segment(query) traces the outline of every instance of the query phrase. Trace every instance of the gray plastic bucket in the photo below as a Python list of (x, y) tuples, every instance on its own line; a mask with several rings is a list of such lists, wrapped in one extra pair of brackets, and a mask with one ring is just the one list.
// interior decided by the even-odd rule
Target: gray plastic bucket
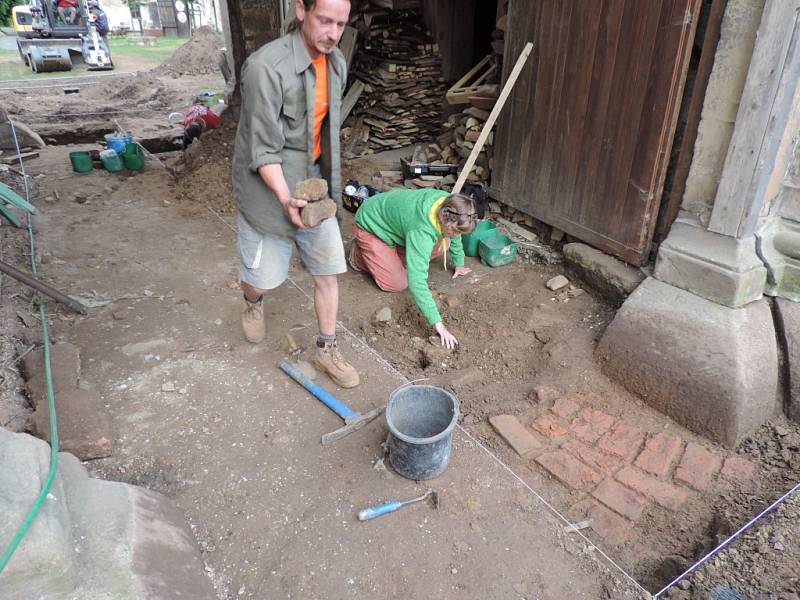
[(411, 385), (399, 388), (390, 395), (385, 414), (390, 433), (389, 446), (389, 458), (392, 465), (399, 474), (412, 480), (426, 480), (438, 476), (447, 468), (450, 459), (452, 440), (452, 432), (458, 420), (459, 412), (458, 401), (452, 394), (438, 387), (427, 385)]

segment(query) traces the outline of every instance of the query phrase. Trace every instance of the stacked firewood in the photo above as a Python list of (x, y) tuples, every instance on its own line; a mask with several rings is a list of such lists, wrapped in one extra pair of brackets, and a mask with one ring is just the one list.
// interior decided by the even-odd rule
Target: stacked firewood
[(388, 150), (432, 139), (440, 130), (442, 101), (446, 88), (442, 75), (438, 47), (430, 38), (419, 10), (381, 11), (372, 10), (360, 14), (353, 25), (360, 31), (355, 63), (349, 79), (361, 81), (365, 86), (346, 124), (345, 144), (352, 140), (361, 152)]

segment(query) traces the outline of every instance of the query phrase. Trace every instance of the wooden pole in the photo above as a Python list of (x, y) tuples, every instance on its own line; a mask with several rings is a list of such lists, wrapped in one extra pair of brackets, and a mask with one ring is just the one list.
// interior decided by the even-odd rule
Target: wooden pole
[(0, 260), (0, 272), (4, 273), (26, 285), (44, 294), (68, 307), (74, 311), (84, 315), (88, 314), (88, 310), (85, 306), (48, 285), (4, 262)]
[(475, 144), (465, 164), (451, 193), (460, 193), (467, 178), (474, 165), (478, 155), (482, 149), (489, 134), (515, 84), (518, 77), (525, 63), (533, 48), (533, 43), (528, 42), (523, 49), (504, 86), (499, 97), (482, 129), (478, 139)]

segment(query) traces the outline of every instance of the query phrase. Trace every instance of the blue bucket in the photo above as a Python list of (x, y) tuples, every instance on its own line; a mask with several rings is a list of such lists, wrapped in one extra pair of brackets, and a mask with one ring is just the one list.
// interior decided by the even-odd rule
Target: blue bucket
[(119, 155), (124, 154), (127, 144), (132, 143), (134, 137), (130, 134), (125, 132), (117, 132), (105, 135), (105, 139), (106, 149), (113, 150)]
[(427, 480), (440, 475), (448, 466), (451, 453), (452, 433), (458, 421), (459, 409), (457, 398), (443, 389), (428, 385), (412, 385), (399, 387), (390, 396), (385, 413), (386, 420), (390, 430), (389, 447), (389, 460), (396, 471), (404, 477), (415, 480)]

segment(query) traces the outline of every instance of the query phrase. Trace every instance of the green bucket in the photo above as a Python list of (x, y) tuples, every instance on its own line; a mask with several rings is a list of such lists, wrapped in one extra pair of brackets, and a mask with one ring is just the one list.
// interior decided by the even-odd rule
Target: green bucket
[(122, 157), (112, 150), (107, 150), (100, 153), (101, 161), (105, 169), (110, 172), (120, 172), (123, 168), (123, 162)]
[(125, 148), (124, 154), (122, 155), (125, 167), (130, 170), (135, 171), (143, 171), (145, 158), (142, 148), (138, 143), (128, 143)]
[(473, 257), (478, 256), (478, 248), (480, 240), (487, 235), (494, 235), (496, 228), (496, 224), (494, 221), (486, 220), (481, 220), (477, 222), (475, 230), (471, 233), (462, 235), (462, 243), (465, 255)]
[(89, 151), (78, 151), (69, 153), (69, 157), (73, 171), (81, 173), (92, 171), (93, 167), (91, 155)]
[(517, 254), (518, 244), (505, 235), (499, 234), (487, 236), (480, 240), (479, 245), (479, 254), (483, 263), (491, 267), (495, 267), (507, 264), (513, 262)]

